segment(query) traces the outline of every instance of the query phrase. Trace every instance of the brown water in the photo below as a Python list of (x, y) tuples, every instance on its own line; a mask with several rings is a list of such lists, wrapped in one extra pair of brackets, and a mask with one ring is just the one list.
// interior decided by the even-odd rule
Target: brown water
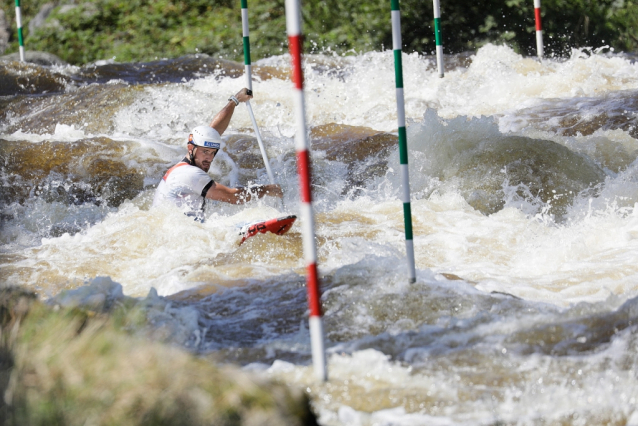
[[(397, 142), (392, 56), (387, 51), (349, 57), (315, 56), (306, 59), (306, 98), (313, 154), (313, 190), (330, 381), (317, 385), (311, 368), (300, 222), (286, 236), (260, 235), (239, 246), (238, 224), (299, 211), (294, 144), (293, 102), (286, 56), (267, 58), (256, 63), (253, 106), (276, 178), (285, 190), (284, 207), (272, 198), (239, 207), (210, 202), (205, 223), (194, 222), (172, 208), (151, 209), (154, 188), (165, 171), (183, 157), (189, 129), (208, 121), (242, 85), (242, 65), (200, 55), (143, 64), (100, 63), (84, 67), (50, 68), (14, 63), (0, 63), (0, 278), (2, 285), (19, 284), (36, 290), (43, 299), (55, 298), (59, 303), (95, 305), (96, 301), (133, 296), (146, 305), (148, 324), (158, 338), (306, 389), (324, 425), (519, 424), (638, 424), (636, 335), (638, 275), (638, 195), (636, 130), (638, 66), (624, 56), (578, 51), (569, 59), (539, 61), (517, 55), (507, 48), (488, 45), (471, 56), (451, 57), (445, 79), (438, 79), (432, 56), (404, 55), (404, 64), (417, 284), (407, 284)], [(224, 138), (226, 145), (209, 171), (213, 179), (233, 186), (268, 180), (247, 112), (239, 107)]]

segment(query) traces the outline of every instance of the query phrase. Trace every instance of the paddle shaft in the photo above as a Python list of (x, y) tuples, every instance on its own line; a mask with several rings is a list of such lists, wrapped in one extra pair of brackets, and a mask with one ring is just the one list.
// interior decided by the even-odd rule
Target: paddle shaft
[(262, 141), (258, 126), (255, 119), (253, 111), (251, 106), (250, 101), (246, 101), (245, 103), (249, 113), (253, 126), (258, 142), (259, 147), (262, 155), (270, 183), (273, 184), (275, 183), (273, 174), (270, 166), (265, 148)]
[[(246, 86), (252, 95), (252, 76), (250, 50), (248, 15), (247, 0), (241, 0), (242, 29), (243, 35), (244, 56), (245, 66)], [(271, 169), (267, 155), (255, 117), (249, 100), (246, 104), (253, 126), (255, 132), (262, 157), (265, 165), (269, 180), (271, 184), (275, 183), (274, 177)]]

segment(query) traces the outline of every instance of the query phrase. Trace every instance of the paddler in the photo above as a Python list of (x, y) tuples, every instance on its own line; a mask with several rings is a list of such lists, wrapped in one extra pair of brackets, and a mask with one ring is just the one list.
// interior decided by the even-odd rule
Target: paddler
[(187, 145), (188, 153), (182, 160), (167, 171), (158, 185), (154, 198), (153, 206), (163, 205), (168, 201), (183, 209), (185, 214), (203, 222), (204, 218), (205, 199), (217, 200), (235, 204), (242, 204), (255, 198), (261, 198), (266, 195), (282, 198), (283, 194), (280, 186), (276, 184), (262, 185), (253, 185), (248, 188), (241, 187), (231, 188), (212, 180), (207, 173), (216, 155), (221, 148), (223, 143), (221, 136), (228, 126), (237, 105), (241, 102), (245, 102), (253, 98), (245, 87), (234, 96), (229, 97), (227, 105), (213, 118), (209, 126), (199, 126), (194, 128), (189, 136)]

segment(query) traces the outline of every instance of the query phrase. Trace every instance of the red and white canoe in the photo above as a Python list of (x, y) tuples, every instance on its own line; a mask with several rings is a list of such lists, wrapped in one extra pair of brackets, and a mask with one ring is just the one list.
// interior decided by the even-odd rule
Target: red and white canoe
[(241, 244), (247, 239), (260, 233), (264, 234), (268, 232), (271, 232), (277, 235), (282, 235), (289, 231), (296, 220), (297, 216), (293, 215), (270, 219), (263, 221), (262, 220), (246, 224), (241, 226), (239, 234), (242, 236)]

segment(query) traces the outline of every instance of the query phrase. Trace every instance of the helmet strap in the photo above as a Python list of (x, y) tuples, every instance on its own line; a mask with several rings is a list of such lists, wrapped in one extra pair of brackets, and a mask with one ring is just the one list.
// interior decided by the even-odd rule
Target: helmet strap
[(193, 145), (193, 149), (191, 150), (189, 150), (189, 159), (192, 165), (193, 164), (194, 166), (194, 152), (197, 147), (196, 146), (193, 142), (193, 134), (189, 134), (188, 140), (188, 144), (192, 144)]

